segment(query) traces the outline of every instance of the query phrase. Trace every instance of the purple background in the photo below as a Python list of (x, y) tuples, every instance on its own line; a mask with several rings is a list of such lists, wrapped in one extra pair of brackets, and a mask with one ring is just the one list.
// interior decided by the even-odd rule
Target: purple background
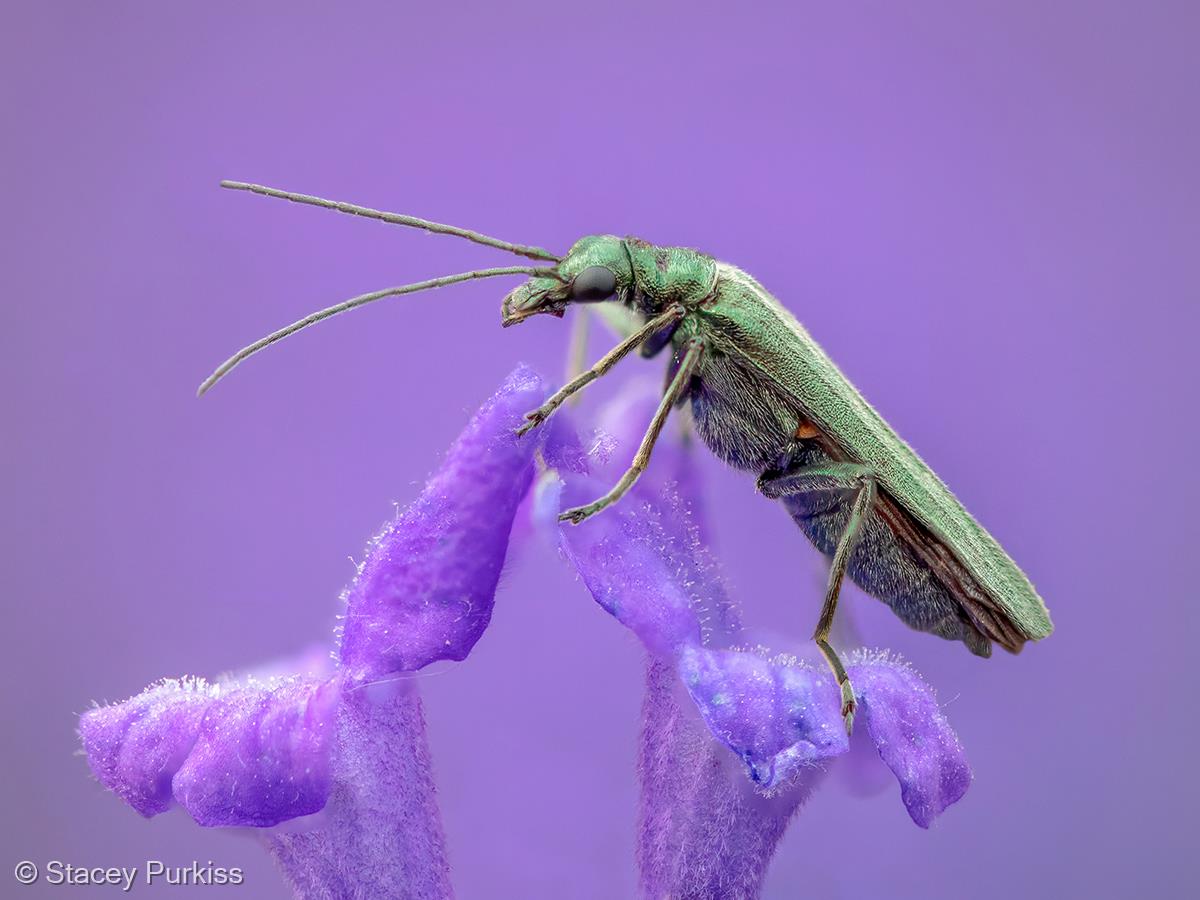
[[(221, 673), (288, 654), (325, 637), (365, 537), (418, 486), (471, 410), (520, 359), (559, 377), (567, 330), (549, 318), (501, 333), (498, 302), (511, 281), (481, 283), (388, 302), (322, 325), (248, 364), (201, 402), (197, 382), (239, 345), (310, 310), (366, 290), (509, 260), (487, 248), (216, 189), (220, 177), (239, 178), (404, 211), (563, 251), (579, 235), (609, 231), (698, 247), (745, 267), (778, 295), (1029, 572), (1050, 605), (1058, 633), (1019, 657), (977, 661), (962, 648), (909, 632), (874, 601), (852, 592), (844, 607), (870, 643), (902, 650), (937, 687), (976, 767), (973, 790), (927, 834), (909, 823), (894, 788), (862, 801), (830, 783), (792, 826), (767, 881), (769, 897), (1177, 896), (1194, 861), (1194, 598), (1186, 537), (1195, 534), (1195, 368), (1198, 227), (1195, 4), (882, 4), (853, 13), (780, 3), (767, 8), (488, 4), (474, 10), (395, 4), (299, 14), (292, 4), (6, 3), (0, 34), (4, 123), (3, 404), (5, 665), (2, 893), (16, 860), (244, 865), (252, 897), (286, 895), (267, 858), (248, 839), (198, 828), (179, 813), (146, 823), (93, 782), (75, 751), (74, 716), (93, 700), (119, 700), (162, 675)], [(632, 894), (633, 751), (642, 666), (636, 641), (594, 605), (553, 553), (531, 545), (511, 563), (492, 627), (467, 662), (427, 677), (424, 688), (444, 813), (461, 897), (612, 897)], [(720, 556), (747, 618), (781, 647), (805, 637), (819, 608), (820, 562), (783, 514), (705, 455)], [(659, 366), (632, 361), (615, 380)]]

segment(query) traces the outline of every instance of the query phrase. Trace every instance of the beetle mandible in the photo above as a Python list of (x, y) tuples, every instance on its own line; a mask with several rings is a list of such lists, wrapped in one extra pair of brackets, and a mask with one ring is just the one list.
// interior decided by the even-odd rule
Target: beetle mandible
[(641, 324), (619, 344), (530, 413), (521, 434), (543, 423), (564, 401), (606, 373), (636, 348), (645, 358), (671, 348), (667, 387), (630, 467), (608, 493), (589, 504), (564, 511), (559, 518), (577, 524), (621, 499), (644, 470), (672, 407), (690, 401), (696, 431), (714, 454), (732, 466), (756, 473), (760, 492), (782, 503), (803, 532), (832, 563), (814, 638), (838, 681), (846, 729), (851, 730), (856, 700), (844, 667), (828, 639), (844, 577), (887, 604), (910, 627), (964, 643), (976, 656), (989, 657), (993, 642), (1016, 654), (1026, 641), (1048, 637), (1053, 627), (1046, 607), (1025, 574), (934, 473), (867, 402), (794, 317), (749, 274), (698, 251), (608, 235), (584, 236), (562, 258), (542, 248), (511, 243), (454, 226), (240, 182), (222, 182), (222, 186), (460, 237), (550, 264), (475, 270), (362, 295), (310, 315), (246, 347), (221, 365), (200, 387), (201, 395), (247, 356), (319, 320), (376, 300), (478, 278), (524, 273), (530, 278), (503, 298), (502, 323), (506, 328), (537, 314), (563, 315), (568, 305), (615, 301), (633, 312)]

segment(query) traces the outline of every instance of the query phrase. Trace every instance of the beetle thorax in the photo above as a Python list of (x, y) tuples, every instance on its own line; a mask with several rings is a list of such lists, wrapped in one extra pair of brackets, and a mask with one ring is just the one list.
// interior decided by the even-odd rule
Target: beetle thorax
[(716, 281), (717, 267), (713, 257), (688, 248), (659, 246), (631, 237), (624, 240), (632, 267), (634, 291), (627, 301), (644, 313), (657, 314), (672, 303), (697, 304), (712, 293)]

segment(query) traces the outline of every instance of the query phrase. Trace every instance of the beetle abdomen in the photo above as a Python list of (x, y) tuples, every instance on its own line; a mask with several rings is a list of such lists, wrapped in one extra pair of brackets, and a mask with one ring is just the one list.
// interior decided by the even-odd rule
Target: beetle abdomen
[(795, 427), (796, 415), (778, 391), (757, 373), (733, 358), (716, 351), (708, 353), (703, 364), (702, 373), (693, 386), (691, 394), (692, 410), (697, 432), (715, 455), (731, 466), (760, 473), (774, 464), (789, 445)]
[[(976, 656), (991, 656), (991, 642), (973, 623), (951, 589), (892, 528), (880, 513), (880, 503), (891, 503), (882, 496), (867, 515), (847, 568), (847, 576), (867, 593), (887, 604), (900, 619), (912, 628), (951, 640), (961, 640)], [(797, 524), (818, 550), (828, 557), (832, 557), (846, 526), (851, 506), (846, 495), (833, 492), (783, 497), (781, 501)], [(817, 465), (830, 459), (820, 448), (806, 442), (795, 458), (795, 465)]]

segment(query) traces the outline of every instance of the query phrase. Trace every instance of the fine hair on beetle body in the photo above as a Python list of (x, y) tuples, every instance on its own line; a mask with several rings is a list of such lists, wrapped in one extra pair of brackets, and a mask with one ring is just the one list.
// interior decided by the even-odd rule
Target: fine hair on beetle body
[(652, 245), (637, 238), (598, 234), (581, 238), (561, 257), (539, 247), (512, 243), (454, 226), (240, 182), (222, 182), (223, 186), (459, 237), (542, 263), (475, 270), (361, 295), (309, 315), (241, 349), (201, 384), (201, 395), (248, 356), (317, 321), (376, 300), (475, 279), (511, 275), (527, 277), (501, 301), (501, 324), (508, 327), (540, 314), (562, 317), (570, 304), (618, 303), (632, 312), (639, 325), (591, 367), (579, 373), (528, 415), (519, 433), (538, 427), (571, 397), (616, 366), (635, 349), (645, 358), (669, 350), (667, 387), (630, 466), (608, 493), (588, 504), (563, 511), (559, 518), (576, 525), (620, 500), (641, 475), (673, 407), (689, 402), (697, 433), (715, 455), (731, 466), (754, 473), (761, 494), (781, 502), (803, 533), (832, 563), (814, 638), (839, 683), (846, 729), (852, 729), (856, 700), (843, 665), (828, 639), (845, 577), (888, 605), (909, 627), (962, 643), (976, 656), (989, 657), (994, 642), (1016, 654), (1027, 641), (1046, 638), (1053, 629), (1046, 607), (1024, 573), (922, 460), (873, 409), (791, 313), (746, 272), (693, 249)]

